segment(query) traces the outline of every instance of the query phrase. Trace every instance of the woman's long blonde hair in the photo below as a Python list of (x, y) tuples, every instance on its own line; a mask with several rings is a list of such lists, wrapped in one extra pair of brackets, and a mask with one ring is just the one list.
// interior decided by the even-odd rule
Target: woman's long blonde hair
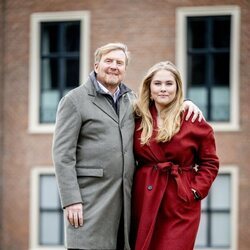
[(150, 68), (143, 79), (139, 89), (139, 94), (138, 99), (134, 105), (135, 115), (141, 118), (141, 124), (138, 130), (142, 129), (141, 140), (141, 144), (143, 145), (148, 143), (152, 135), (153, 129), (153, 120), (149, 108), (152, 104), (151, 98), (150, 86), (152, 79), (156, 73), (161, 70), (165, 70), (171, 72), (173, 75), (177, 84), (176, 95), (173, 101), (162, 110), (160, 114), (163, 121), (163, 126), (158, 129), (158, 133), (156, 139), (159, 142), (166, 142), (170, 140), (180, 130), (181, 122), (181, 115), (183, 111), (183, 94), (182, 83), (181, 79), (180, 74), (175, 65), (169, 61), (165, 61), (156, 64)]

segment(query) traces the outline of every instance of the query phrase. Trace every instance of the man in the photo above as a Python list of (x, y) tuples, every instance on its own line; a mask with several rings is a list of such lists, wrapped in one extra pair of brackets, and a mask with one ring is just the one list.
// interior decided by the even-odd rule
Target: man
[[(53, 145), (53, 157), (60, 196), (65, 215), (66, 231), (66, 244), (68, 249), (90, 249), (129, 250), (130, 206), (131, 191), (134, 169), (133, 144), (134, 121), (132, 105), (135, 95), (123, 82), (129, 58), (129, 52), (124, 44), (112, 43), (96, 49), (95, 56), (94, 72), (91, 72), (86, 83), (68, 93), (59, 103)], [(191, 107), (189, 116), (193, 112)], [(197, 117), (198, 111), (193, 117)]]

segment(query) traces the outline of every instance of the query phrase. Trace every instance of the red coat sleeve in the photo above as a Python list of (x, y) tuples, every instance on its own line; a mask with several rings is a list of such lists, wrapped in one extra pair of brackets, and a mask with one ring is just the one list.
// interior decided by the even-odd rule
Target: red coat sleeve
[(202, 199), (206, 197), (212, 184), (218, 173), (219, 167), (219, 161), (218, 157), (216, 153), (216, 146), (215, 142), (214, 133), (212, 129), (210, 129), (207, 134), (208, 135), (202, 136), (200, 143), (200, 144), (198, 148), (198, 157), (197, 161), (199, 166), (194, 179), (192, 183), (192, 188), (196, 190)]

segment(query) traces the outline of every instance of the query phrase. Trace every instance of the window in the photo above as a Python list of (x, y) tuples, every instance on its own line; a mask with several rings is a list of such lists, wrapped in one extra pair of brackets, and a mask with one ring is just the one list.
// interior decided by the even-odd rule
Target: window
[(58, 193), (55, 178), (55, 176), (50, 174), (41, 174), (39, 177), (40, 190), (39, 203), (39, 215), (40, 213), (39, 220), (39, 245), (63, 245), (64, 239), (63, 240), (64, 235), (63, 230), (64, 225), (63, 222), (63, 213), (61, 207)]
[(30, 99), (29, 130), (33, 133), (53, 133), (57, 107), (59, 101), (67, 92), (76, 87), (82, 82), (86, 80), (88, 72), (88, 53), (89, 23), (89, 17), (88, 12), (57, 12), (55, 13), (36, 13), (31, 15), (31, 33), (30, 66)]
[(231, 16), (205, 16), (201, 17), (187, 17), (187, 24), (188, 35), (187, 44), (187, 56), (188, 60), (187, 67), (187, 97), (195, 101), (200, 107), (208, 121), (228, 122), (230, 117), (229, 111), (230, 109), (230, 101), (229, 96), (230, 92), (229, 83), (229, 72), (230, 50), (230, 36)]
[(236, 167), (221, 167), (220, 173), (213, 184), (208, 196), (202, 201), (202, 207), (201, 220), (197, 237), (196, 242), (196, 249), (215, 249), (236, 250), (237, 228), (235, 218), (236, 218), (237, 202), (237, 187), (238, 173)]
[(239, 59), (239, 8), (234, 6), (217, 6), (211, 7), (177, 8), (177, 44), (176, 48), (177, 62), (177, 66), (180, 70), (185, 87), (186, 96), (193, 101), (199, 106), (207, 120), (211, 122), (215, 130), (237, 130), (239, 125), (238, 112), (238, 97), (239, 79), (238, 75)]
[(40, 106), (39, 115), (39, 123), (54, 123), (57, 109), (57, 105), (62, 96), (63, 96), (70, 90), (78, 86), (79, 84), (79, 71), (80, 73), (79, 64), (80, 38), (80, 21), (68, 21), (66, 22), (41, 22), (41, 52), (40, 56), (41, 74)]
[(53, 168), (40, 167), (42, 168), (36, 168), (32, 170), (31, 191), (31, 216), (30, 220), (31, 244), (31, 250), (33, 249), (40, 250), (38, 249), (48, 250), (52, 249), (59, 250), (63, 249), (64, 241), (64, 232), (63, 213), (60, 201)]

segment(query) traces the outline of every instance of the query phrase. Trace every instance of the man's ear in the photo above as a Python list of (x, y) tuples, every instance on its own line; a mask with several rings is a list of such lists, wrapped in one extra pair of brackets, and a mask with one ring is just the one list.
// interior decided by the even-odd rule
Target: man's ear
[(99, 63), (97, 61), (94, 65), (94, 70), (97, 74), (97, 71)]

